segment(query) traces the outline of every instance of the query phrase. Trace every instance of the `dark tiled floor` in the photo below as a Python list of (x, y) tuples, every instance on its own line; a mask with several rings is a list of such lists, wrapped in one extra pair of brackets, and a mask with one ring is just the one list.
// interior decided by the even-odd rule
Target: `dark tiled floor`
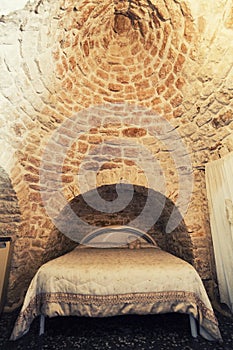
[(46, 330), (45, 335), (39, 337), (38, 334), (39, 323), (37, 318), (33, 323), (28, 334), (17, 341), (13, 342), (8, 340), (18, 312), (8, 314), (2, 314), (0, 317), (0, 350), (25, 350), (70, 349), (94, 350), (117, 349), (142, 349), (146, 350), (153, 349), (160, 350), (177, 349), (188, 350), (192, 349), (201, 350), (233, 350), (233, 319), (217, 314), (223, 339), (223, 343), (209, 342), (200, 337), (194, 339), (191, 337), (188, 319), (186, 315), (177, 314), (157, 315), (140, 316), (134, 315), (106, 318), (97, 318), (59, 317), (50, 319), (46, 319)]

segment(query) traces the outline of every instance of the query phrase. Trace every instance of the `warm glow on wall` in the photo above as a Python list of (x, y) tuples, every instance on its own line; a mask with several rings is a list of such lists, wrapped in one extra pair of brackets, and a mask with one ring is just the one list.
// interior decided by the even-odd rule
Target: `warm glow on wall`
[(33, 2), (33, 0), (15, 0), (11, 1), (7, 0), (0, 0), (0, 15), (6, 15), (17, 10), (22, 9), (23, 9), (25, 5), (29, 2)]

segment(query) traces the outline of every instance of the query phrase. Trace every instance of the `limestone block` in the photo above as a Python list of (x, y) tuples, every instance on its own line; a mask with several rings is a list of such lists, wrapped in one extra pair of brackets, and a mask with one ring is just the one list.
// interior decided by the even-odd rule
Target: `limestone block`
[(12, 105), (12, 109), (15, 110), (15, 107), (13, 106), (17, 106), (22, 100), (22, 95), (18, 89), (13, 85), (13, 82), (12, 85), (10, 87), (2, 89), (2, 94), (5, 98), (9, 100)]
[(5, 44), (0, 47), (0, 51), (3, 55), (5, 64), (7, 68), (8, 71), (13, 72), (17, 72), (20, 67), (20, 62), (21, 60), (19, 43), (18, 40), (15, 44), (11, 45), (5, 45)]
[(22, 33), (21, 44), (22, 56), (25, 57), (30, 56), (28, 57), (32, 58), (37, 56), (37, 49), (38, 33), (38, 29), (33, 31), (32, 30), (28, 31), (23, 31)]
[(54, 72), (55, 68), (54, 62), (53, 60), (52, 49), (47, 49), (46, 51), (36, 56), (36, 60), (35, 61), (37, 62), (39, 70), (43, 76), (50, 78), (51, 73)]
[(224, 147), (226, 147), (226, 149), (230, 152), (232, 152), (233, 150), (233, 134), (232, 132), (229, 136), (224, 139), (222, 143), (223, 143)]
[(212, 119), (212, 114), (208, 111), (203, 114), (196, 117), (195, 121), (199, 128), (200, 127), (201, 127), (207, 123), (209, 123)]
[(217, 92), (215, 96), (216, 96), (216, 100), (220, 103), (226, 105), (228, 105), (231, 101), (232, 103), (233, 97), (233, 91), (232, 91), (229, 89), (221, 89), (221, 90)]
[(221, 76), (222, 79), (225, 79), (228, 75), (232, 68), (232, 63), (233, 49), (230, 45), (229, 47), (225, 52), (220, 61), (215, 63), (214, 67), (215, 69), (214, 74), (218, 76)]
[(1, 59), (0, 80), (0, 89), (3, 90), (11, 89), (13, 84), (14, 84), (13, 76), (12, 75), (7, 68), (6, 64), (5, 64), (3, 59)]
[(217, 101), (214, 101), (208, 109), (208, 111), (209, 111), (214, 114), (216, 115), (217, 114), (221, 111), (222, 107), (222, 104)]
[(49, 25), (43, 18), (43, 22), (44, 22), (40, 27), (36, 43), (37, 45), (37, 50), (40, 54), (44, 52), (49, 46), (53, 46), (54, 42), (55, 32), (53, 31), (52, 33), (52, 28), (54, 31), (54, 24), (53, 27), (51, 22), (55, 22), (57, 26), (57, 21), (52, 20)]
[(184, 126), (180, 126), (179, 128), (179, 132), (181, 136), (189, 136), (195, 133), (197, 130), (198, 129), (196, 124), (194, 123), (190, 123)]
[(16, 45), (17, 47), (18, 41), (19, 33), (17, 30), (18, 28), (12, 23), (5, 25), (5, 24), (0, 22), (0, 45)]

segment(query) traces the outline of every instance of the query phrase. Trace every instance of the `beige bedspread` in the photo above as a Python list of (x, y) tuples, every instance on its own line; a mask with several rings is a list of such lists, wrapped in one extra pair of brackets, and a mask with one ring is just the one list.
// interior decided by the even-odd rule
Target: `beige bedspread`
[(36, 316), (43, 314), (49, 317), (71, 315), (101, 317), (135, 313), (140, 314), (176, 312), (187, 313), (193, 315), (199, 323), (200, 334), (211, 341), (221, 339), (217, 321), (214, 314), (209, 300), (201, 280), (195, 269), (191, 265), (176, 257), (159, 249), (153, 248), (133, 250), (129, 249), (102, 249), (90, 248), (82, 249), (76, 248), (72, 252), (44, 264), (35, 275), (28, 289), (23, 306), (16, 322), (10, 340), (15, 340), (28, 332), (31, 323)]

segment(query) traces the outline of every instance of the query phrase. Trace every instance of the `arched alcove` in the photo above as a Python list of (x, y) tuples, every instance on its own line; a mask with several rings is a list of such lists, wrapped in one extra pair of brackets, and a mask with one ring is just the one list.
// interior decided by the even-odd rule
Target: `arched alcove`
[[(124, 199), (129, 198), (128, 194), (132, 189), (129, 185), (121, 183), (121, 194), (117, 190), (117, 184), (104, 185), (73, 198), (64, 208), (56, 220), (56, 224), (60, 230), (74, 239), (78, 242), (87, 234), (97, 227), (104, 227), (110, 225), (133, 225), (141, 229), (146, 228), (149, 219), (147, 214), (143, 215), (143, 210), (149, 201), (150, 211), (149, 215), (154, 216), (153, 220), (154, 222), (148, 232), (156, 241), (161, 248), (191, 263), (193, 262), (193, 256), (191, 239), (183, 219), (178, 210), (177, 227), (171, 232), (166, 232), (167, 225), (173, 211), (176, 206), (171, 200), (164, 195), (156, 191), (143, 186), (133, 185), (133, 193), (132, 198), (119, 212), (109, 212), (108, 205), (124, 193)], [(98, 205), (98, 200), (106, 203), (106, 211), (101, 210), (96, 207), (91, 206), (91, 202)]]

